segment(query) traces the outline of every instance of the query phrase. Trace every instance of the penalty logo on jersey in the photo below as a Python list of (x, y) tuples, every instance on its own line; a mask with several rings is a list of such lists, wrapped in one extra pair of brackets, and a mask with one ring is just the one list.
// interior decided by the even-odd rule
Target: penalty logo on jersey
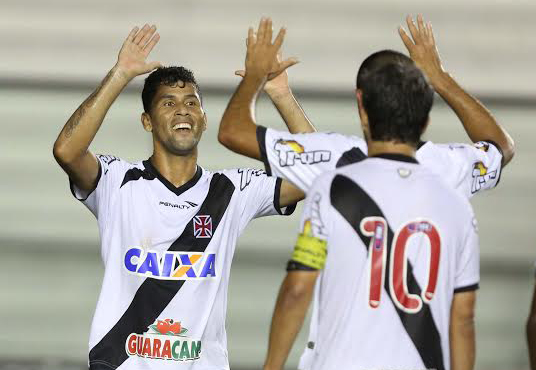
[(276, 141), (274, 149), (278, 152), (280, 167), (293, 166), (298, 161), (304, 164), (313, 164), (323, 162), (329, 162), (331, 158), (331, 152), (326, 150), (305, 151), (305, 147), (295, 140), (286, 140), (280, 139)]
[(201, 341), (189, 339), (185, 336), (188, 330), (175, 320), (171, 319), (157, 320), (153, 324), (149, 326), (146, 332), (142, 334), (133, 333), (129, 335), (125, 344), (126, 351), (129, 356), (137, 356), (151, 359), (183, 361), (189, 361), (199, 359), (201, 351)]
[(215, 265), (216, 253), (186, 252), (177, 252), (167, 251), (163, 253), (150, 250), (146, 251), (138, 247), (132, 247), (125, 253), (124, 262), (124, 266), (129, 273), (140, 276), (164, 280), (196, 280), (216, 277)]

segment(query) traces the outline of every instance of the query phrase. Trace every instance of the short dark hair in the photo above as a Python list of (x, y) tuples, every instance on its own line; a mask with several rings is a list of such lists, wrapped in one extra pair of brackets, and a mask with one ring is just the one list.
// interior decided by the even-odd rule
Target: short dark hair
[(410, 58), (401, 53), (391, 50), (383, 50), (369, 56), (361, 65), (356, 80), (356, 88), (362, 91), (362, 102), (369, 119), (369, 126), (371, 139), (377, 141), (394, 141), (417, 145), (426, 126), (431, 108), (433, 104), (434, 92), (423, 73)]
[(145, 80), (142, 95), (143, 106), (146, 113), (149, 113), (153, 99), (158, 89), (161, 85), (172, 86), (176, 86), (181, 81), (185, 84), (190, 83), (195, 87), (201, 100), (201, 91), (192, 71), (182, 66), (170, 66), (159, 68), (152, 72)]

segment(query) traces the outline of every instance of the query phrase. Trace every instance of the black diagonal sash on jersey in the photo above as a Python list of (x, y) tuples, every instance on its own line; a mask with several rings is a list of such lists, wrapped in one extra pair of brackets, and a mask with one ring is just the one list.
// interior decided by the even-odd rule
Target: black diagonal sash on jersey
[(363, 159), (367, 158), (367, 156), (362, 150), (357, 147), (355, 147), (343, 153), (339, 160), (338, 160), (336, 164), (336, 168), (337, 168), (362, 161)]
[[(370, 238), (362, 234), (359, 226), (362, 219), (373, 216), (385, 218), (380, 208), (368, 194), (354, 182), (348, 178), (338, 174), (333, 180), (330, 192), (331, 203), (337, 211), (341, 214), (357, 233), (368, 251)], [(427, 369), (445, 370), (440, 339), (440, 335), (428, 305), (424, 304), (419, 312), (412, 314), (406, 313), (393, 304), (400, 318), (401, 322), (418, 351), (423, 362)], [(390, 275), (390, 254), (391, 246), (394, 236), (393, 232), (389, 226), (387, 232), (388, 240), (386, 246), (386, 267), (384, 288), (390, 299), (393, 300), (389, 287)], [(421, 289), (413, 274), (412, 264), (408, 261), (407, 266), (407, 288), (412, 293), (421, 295)]]
[[(89, 353), (90, 370), (105, 370), (114, 369), (121, 365), (128, 357), (125, 348), (127, 337), (132, 333), (142, 334), (156, 319), (180, 290), (185, 281), (170, 281), (147, 278), (138, 289), (129, 307), (114, 326)], [(197, 214), (211, 216), (214, 234), (229, 204), (234, 191), (234, 185), (226, 176), (219, 174), (214, 174), (206, 197)], [(212, 238), (195, 238), (192, 218), (178, 239), (172, 244), (168, 250), (173, 251), (181, 251), (204, 252)]]

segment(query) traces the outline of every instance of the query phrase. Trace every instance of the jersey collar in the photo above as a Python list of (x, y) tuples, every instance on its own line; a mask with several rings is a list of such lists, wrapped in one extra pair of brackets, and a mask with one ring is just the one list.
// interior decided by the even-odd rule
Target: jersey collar
[(407, 156), (402, 154), (388, 153), (381, 153), (370, 157), (375, 158), (376, 157), (391, 160), (399, 161), (418, 164), (419, 162), (413, 157)]
[(155, 176), (161, 183), (178, 196), (180, 195), (197, 184), (202, 175), (202, 169), (198, 164), (197, 167), (196, 172), (192, 178), (184, 184), (178, 187), (175, 186), (159, 173), (157, 169), (151, 163), (150, 158), (142, 162), (146, 170)]

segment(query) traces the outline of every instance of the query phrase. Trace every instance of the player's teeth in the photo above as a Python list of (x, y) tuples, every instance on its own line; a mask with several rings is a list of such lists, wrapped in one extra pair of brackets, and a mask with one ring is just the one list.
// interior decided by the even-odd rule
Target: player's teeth
[(180, 129), (191, 129), (191, 124), (187, 123), (180, 123), (173, 126), (174, 131), (175, 130)]

